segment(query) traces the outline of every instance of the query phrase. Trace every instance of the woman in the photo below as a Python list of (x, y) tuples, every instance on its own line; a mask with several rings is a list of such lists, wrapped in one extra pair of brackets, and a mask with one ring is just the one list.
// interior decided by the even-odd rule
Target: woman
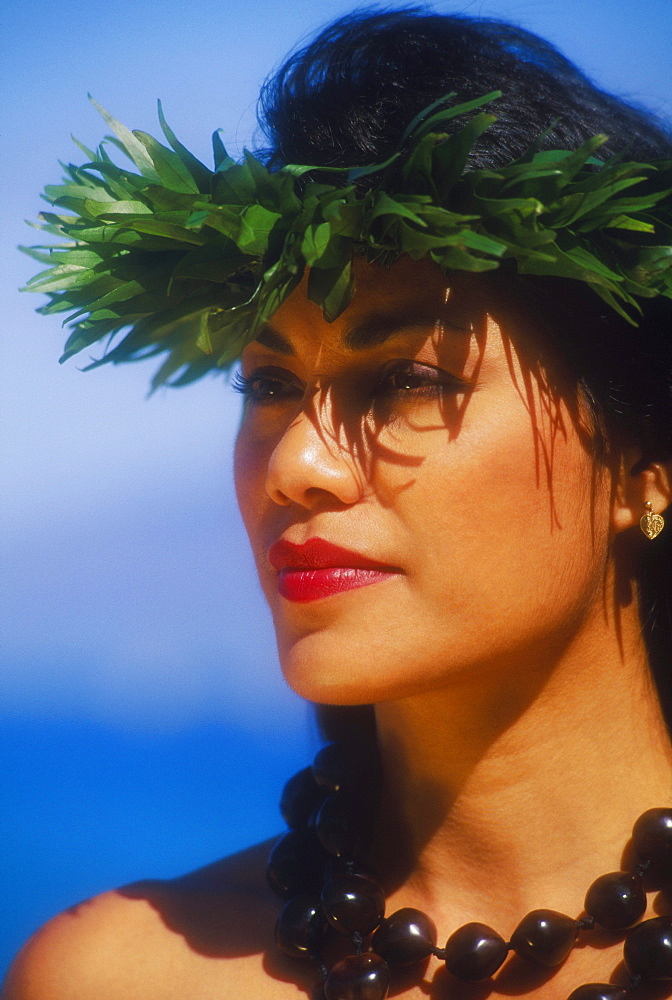
[[(278, 997), (325, 992), (328, 1000), (383, 998), (391, 966), (392, 995), (471, 998), (520, 995), (551, 1000), (670, 996), (672, 922), (665, 920), (672, 772), (666, 723), (670, 639), (669, 537), (661, 516), (670, 502), (672, 441), (669, 252), (671, 143), (662, 126), (595, 89), (545, 42), (500, 23), (411, 12), (354, 15), (333, 26), (284, 66), (263, 92), (270, 174), (253, 158), (236, 168), (216, 144), (217, 175), (204, 170), (166, 129), (174, 155), (110, 122), (141, 173), (132, 176), (99, 157), (100, 182), (85, 170), (53, 199), (82, 216), (73, 223), (51, 215), (46, 223), (90, 246), (80, 286), (61, 285), (53, 307), (85, 309), (66, 353), (134, 323), (105, 360), (121, 361), (169, 350), (158, 379), (186, 382), (243, 351), (238, 385), (246, 399), (235, 459), (239, 502), (275, 621), (283, 674), (298, 693), (322, 706), (324, 730), (341, 741), (287, 788), (283, 810), (295, 831), (273, 851), (268, 882), (287, 902), (273, 935), (280, 907), (265, 878), (267, 844), (169, 883), (140, 883), (83, 904), (46, 925), (19, 956), (5, 990), (8, 998)], [(307, 162), (314, 171), (280, 169)]]

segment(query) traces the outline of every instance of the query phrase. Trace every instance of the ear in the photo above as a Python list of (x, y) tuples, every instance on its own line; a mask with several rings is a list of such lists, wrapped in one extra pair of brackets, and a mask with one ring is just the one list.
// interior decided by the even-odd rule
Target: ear
[(646, 504), (650, 502), (652, 512), (661, 515), (672, 501), (672, 462), (651, 462), (645, 465), (640, 453), (632, 449), (627, 449), (622, 453), (620, 467), (616, 480), (612, 512), (612, 525), (614, 532), (619, 533), (640, 523), (640, 519), (646, 512)]

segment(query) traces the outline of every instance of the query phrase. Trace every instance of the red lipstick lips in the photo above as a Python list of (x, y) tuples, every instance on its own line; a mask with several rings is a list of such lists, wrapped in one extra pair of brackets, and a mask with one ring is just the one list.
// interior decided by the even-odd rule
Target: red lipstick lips
[(275, 543), (269, 551), (269, 562), (279, 572), (278, 589), (281, 596), (293, 602), (304, 603), (325, 598), (346, 591), (376, 583), (398, 573), (397, 569), (370, 559), (360, 554), (317, 538), (311, 538), (300, 546), (282, 539)]

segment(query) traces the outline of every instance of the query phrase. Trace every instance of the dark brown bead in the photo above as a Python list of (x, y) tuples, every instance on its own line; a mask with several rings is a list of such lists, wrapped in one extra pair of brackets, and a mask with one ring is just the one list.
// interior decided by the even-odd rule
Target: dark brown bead
[(290, 828), (296, 829), (307, 824), (311, 816), (324, 796), (324, 790), (315, 783), (311, 767), (307, 767), (300, 771), (289, 779), (285, 785), (280, 799), (280, 810), (284, 820)]
[(357, 771), (344, 748), (337, 743), (333, 742), (324, 745), (317, 753), (314, 759), (311, 769), (315, 783), (333, 792), (353, 786), (358, 776)]
[(339, 875), (326, 882), (322, 889), (321, 900), (324, 913), (328, 920), (339, 932), (349, 935), (356, 933), (366, 936), (378, 927), (384, 917), (385, 899), (382, 889), (373, 880), (357, 875)]
[(642, 860), (651, 862), (654, 872), (672, 876), (672, 808), (652, 808), (643, 813), (636, 822), (633, 831), (633, 844), (637, 853)]
[(448, 939), (445, 949), (445, 961), (448, 971), (458, 979), (469, 982), (481, 982), (491, 977), (502, 965), (508, 954), (508, 946), (502, 937), (494, 929), (480, 922), (471, 922), (457, 929)]
[(585, 908), (587, 913), (594, 918), (597, 923), (608, 929), (622, 929), (633, 926), (645, 913), (647, 905), (646, 895), (643, 889), (641, 879), (632, 873), (618, 871), (602, 875), (589, 887), (585, 900)]
[(425, 960), (431, 953), (436, 944), (437, 934), (435, 923), (426, 914), (416, 908), (402, 908), (383, 921), (374, 934), (372, 945), (374, 951), (390, 964), (406, 965)]
[(575, 942), (578, 930), (577, 921), (559, 912), (546, 909), (539, 909), (530, 912), (523, 918), (512, 935), (511, 944), (516, 954), (545, 967), (555, 967), (563, 962), (571, 950)]
[(271, 851), (266, 872), (268, 883), (275, 893), (285, 899), (301, 893), (319, 890), (322, 869), (325, 861), (325, 854), (313, 832), (304, 830), (292, 830), (279, 839)]
[(624, 961), (630, 975), (647, 981), (672, 980), (672, 917), (657, 917), (645, 921), (629, 931), (624, 944)]
[(328, 973), (324, 986), (325, 1000), (384, 1000), (388, 993), (390, 976), (389, 968), (383, 959), (371, 952), (347, 957), (334, 965)]
[(318, 811), (315, 822), (316, 833), (324, 849), (332, 855), (352, 857), (362, 853), (367, 838), (360, 803), (354, 798), (344, 793), (327, 796)]
[(275, 942), (280, 949), (293, 957), (309, 957), (318, 950), (327, 932), (327, 922), (318, 896), (302, 895), (289, 900), (280, 912), (275, 929)]
[(329, 855), (325, 864), (323, 871), (323, 883), (338, 875), (342, 875), (346, 874), (350, 875), (354, 874), (362, 876), (380, 884), (379, 874), (370, 866), (360, 861), (353, 861), (345, 857), (337, 857)]
[(610, 984), (590, 983), (579, 987), (572, 992), (567, 1000), (627, 1000), (629, 995), (628, 990)]

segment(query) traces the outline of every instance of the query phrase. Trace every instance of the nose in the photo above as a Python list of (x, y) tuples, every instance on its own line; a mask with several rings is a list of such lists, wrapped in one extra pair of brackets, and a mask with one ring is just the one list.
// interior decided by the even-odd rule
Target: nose
[(266, 492), (273, 501), (283, 507), (295, 503), (309, 510), (323, 504), (352, 505), (362, 498), (363, 492), (362, 471), (355, 459), (355, 450), (342, 425), (336, 428), (329, 394), (325, 394), (319, 402), (302, 408), (287, 427), (270, 456), (267, 469)]

